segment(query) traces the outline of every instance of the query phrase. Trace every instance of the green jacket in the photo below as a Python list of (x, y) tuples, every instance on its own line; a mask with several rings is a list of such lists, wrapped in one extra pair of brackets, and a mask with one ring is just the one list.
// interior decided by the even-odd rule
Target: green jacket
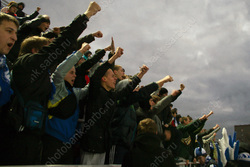
[(176, 128), (182, 132), (182, 136), (181, 143), (179, 147), (179, 157), (181, 157), (188, 160), (191, 155), (190, 154), (193, 147), (192, 146), (192, 142), (191, 137), (195, 132), (198, 128), (199, 130), (201, 126), (204, 126), (205, 120), (200, 121), (202, 120), (196, 119), (198, 120), (196, 120), (192, 122), (187, 125), (185, 125), (181, 124), (177, 126), (178, 127)]

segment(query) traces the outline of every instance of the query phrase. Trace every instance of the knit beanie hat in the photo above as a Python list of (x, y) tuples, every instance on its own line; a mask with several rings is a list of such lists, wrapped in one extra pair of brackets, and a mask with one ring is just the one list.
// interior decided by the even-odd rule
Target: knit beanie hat
[(168, 93), (168, 90), (166, 88), (162, 87), (159, 92), (159, 94), (160, 98), (163, 94)]

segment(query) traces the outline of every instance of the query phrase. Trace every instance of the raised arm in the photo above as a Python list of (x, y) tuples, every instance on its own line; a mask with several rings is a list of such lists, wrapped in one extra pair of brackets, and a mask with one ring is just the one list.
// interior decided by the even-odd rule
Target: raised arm
[(138, 78), (141, 79), (142, 79), (142, 77), (146, 74), (149, 69), (146, 65), (142, 65), (144, 66), (140, 67), (140, 71), (137, 75)]
[(171, 95), (165, 97), (158, 102), (157, 103), (151, 110), (150, 113), (154, 115), (159, 113), (170, 104), (175, 96), (177, 96), (178, 92), (178, 90), (173, 90), (171, 94)]
[(101, 31), (97, 31), (97, 32), (90, 34), (78, 39), (77, 42), (77, 49), (76, 47), (77, 51), (81, 46), (82, 43), (87, 42), (85, 43), (90, 43), (94, 41), (96, 37), (97, 38), (102, 38), (103, 36), (102, 32)]
[[(44, 46), (37, 54), (33, 54), (30, 58), (29, 60), (29, 64), (31, 64), (37, 67), (41, 67), (37, 71), (41, 73), (45, 71), (58, 64), (64, 60), (68, 54), (72, 53), (72, 51), (76, 48), (72, 48), (72, 46), (76, 46), (76, 41), (77, 39), (83, 31), (84, 30), (86, 29), (87, 25), (88, 24), (86, 24), (91, 16), (100, 10), (100, 9), (96, 7), (100, 5), (94, 2), (91, 2), (88, 9), (85, 13), (89, 14), (87, 15), (80, 15), (75, 18), (70, 25), (65, 28), (64, 31), (62, 31), (60, 36), (53, 41), (49, 46)], [(45, 66), (41, 66), (41, 62), (47, 61), (51, 59), (50, 63)], [(48, 56), (49, 53), (49, 58)]]
[[(90, 98), (95, 98), (96, 95), (97, 97), (99, 93), (99, 89), (101, 86), (101, 78), (104, 76), (108, 69), (110, 69), (112, 67), (112, 63), (123, 54), (123, 49), (119, 47), (116, 49), (116, 53), (107, 61), (101, 65), (96, 69), (94, 73), (90, 78), (90, 87), (89, 85), (90, 93)], [(110, 48), (108, 47), (101, 51), (105, 52), (110, 50)]]
[(20, 25), (22, 25), (25, 21), (34, 19), (35, 18), (39, 15), (39, 12), (41, 8), (39, 7), (37, 7), (36, 11), (30, 15), (23, 17), (17, 17), (18, 22), (19, 20)]
[(77, 75), (81, 75), (85, 73), (88, 70), (94, 65), (101, 59), (103, 58), (104, 55), (105, 57), (105, 52), (110, 50), (110, 46), (109, 46), (104, 49), (94, 54), (94, 56), (89, 59), (88, 59), (84, 62), (78, 67), (76, 68), (77, 74)]
[(160, 89), (164, 84), (168, 82), (172, 82), (173, 80), (173, 78), (169, 75), (166, 76), (160, 80), (156, 82), (158, 84), (159, 88)]
[(55, 83), (55, 84), (59, 82), (61, 82), (63, 81), (65, 76), (68, 72), (79, 60), (82, 56), (84, 52), (85, 52), (90, 49), (90, 47), (87, 43), (83, 43), (81, 48), (75, 53), (69, 56), (61, 63), (59, 65), (55, 71), (52, 76)]

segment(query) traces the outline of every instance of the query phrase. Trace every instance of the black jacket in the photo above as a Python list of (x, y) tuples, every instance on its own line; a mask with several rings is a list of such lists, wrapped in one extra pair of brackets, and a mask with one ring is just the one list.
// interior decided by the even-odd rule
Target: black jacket
[[(13, 75), (12, 86), (14, 83), (14, 91), (18, 90), (20, 94), (23, 98), (25, 102), (32, 100), (38, 102), (46, 108), (47, 108), (48, 99), (51, 95), (53, 89), (53, 85), (50, 80), (50, 73), (53, 73), (55, 71), (50, 71), (50, 68), (62, 62), (66, 57), (73, 50), (72, 46), (76, 46), (76, 41), (78, 37), (86, 27), (86, 23), (89, 19), (84, 15), (79, 15), (62, 33), (55, 41), (48, 46), (44, 46), (38, 53), (34, 54), (29, 53), (19, 58), (16, 62), (13, 69)], [(19, 104), (14, 104), (15, 106)], [(20, 108), (19, 106), (15, 108)]]
[(21, 45), (21, 44), (23, 41), (25, 39), (32, 36), (41, 36), (42, 29), (36, 28), (44, 21), (43, 19), (45, 18), (37, 18), (30, 21), (28, 21), (22, 24), (19, 28), (17, 32), (17, 40), (14, 45), (12, 49), (10, 51), (6, 56), (9, 62), (13, 64), (9, 64), (8, 65), (11, 70), (14, 63), (18, 57)]
[(111, 121), (113, 117), (116, 105), (117, 100), (133, 91), (136, 86), (140, 81), (139, 77), (134, 77), (131, 82), (131, 84), (129, 84), (123, 89), (119, 91), (108, 91), (101, 86), (101, 79), (109, 68), (111, 68), (112, 65), (106, 62), (98, 67), (93, 75), (90, 79), (89, 92), (89, 96), (87, 104), (87, 109), (85, 117), (85, 122), (83, 125), (83, 136), (81, 140), (81, 147), (84, 151), (88, 152), (97, 153), (103, 153), (109, 149), (111, 145)]
[(161, 167), (174, 167), (176, 166), (173, 155), (172, 156), (171, 152), (165, 149), (160, 146), (161, 141), (159, 137), (155, 134), (151, 133), (144, 133), (138, 135), (135, 140), (134, 145), (130, 152), (125, 155), (122, 165), (122, 167), (150, 167), (154, 166)]
[[(124, 146), (128, 148), (129, 149), (135, 137), (137, 125), (136, 113), (134, 108), (133, 103), (137, 102), (144, 97), (150, 95), (150, 94), (158, 89), (158, 85), (156, 83), (152, 83), (148, 85), (147, 85), (139, 90), (140, 91), (131, 92), (128, 96), (124, 97), (123, 97), (119, 100), (116, 109), (115, 107), (115, 112), (114, 117), (111, 124), (112, 128), (112, 144), (116, 144)], [(116, 86), (116, 90), (122, 87), (124, 87), (124, 84), (125, 80), (121, 80)]]
[(76, 76), (74, 84), (74, 87), (81, 88), (83, 88), (86, 84), (85, 76), (88, 72), (89, 69), (94, 65), (105, 55), (105, 51), (103, 50), (100, 51), (94, 54), (94, 56), (84, 62), (80, 65), (76, 67)]

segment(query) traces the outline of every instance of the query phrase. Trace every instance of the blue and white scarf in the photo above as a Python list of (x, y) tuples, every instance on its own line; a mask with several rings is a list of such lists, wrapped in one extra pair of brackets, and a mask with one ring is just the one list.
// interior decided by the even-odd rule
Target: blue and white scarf
[(13, 94), (13, 90), (11, 89), (10, 82), (10, 73), (8, 67), (6, 63), (6, 56), (0, 54), (0, 107), (7, 103), (10, 99), (11, 95)]

